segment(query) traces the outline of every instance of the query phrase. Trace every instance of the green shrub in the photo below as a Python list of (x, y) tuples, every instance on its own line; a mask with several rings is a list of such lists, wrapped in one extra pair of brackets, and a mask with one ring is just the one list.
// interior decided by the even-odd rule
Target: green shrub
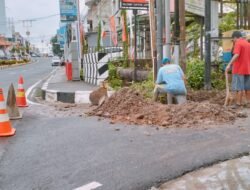
[(18, 60), (17, 59), (16, 63), (20, 64), (25, 62), (22, 60)]
[(4, 66), (5, 65), (11, 65), (16, 64), (16, 61), (14, 60), (1, 60), (0, 63), (0, 65)]
[(80, 79), (83, 80), (84, 80), (84, 72), (82, 68), (80, 71)]
[[(205, 66), (204, 61), (198, 60), (200, 59), (194, 58), (196, 59), (190, 59), (187, 63), (187, 75), (186, 73), (188, 87), (195, 90), (199, 90), (203, 88), (204, 88), (204, 80)], [(212, 88), (220, 90), (225, 89), (225, 79), (224, 74), (221, 70), (217, 71), (212, 70), (211, 75), (211, 84)]]
[(204, 66), (204, 62), (196, 58), (197, 59), (192, 59), (187, 62), (187, 74), (186, 72), (187, 82), (188, 86), (193, 89), (200, 89), (204, 87), (204, 71), (205, 73)]
[(115, 66), (111, 61), (109, 64), (108, 62), (109, 72), (109, 76), (108, 80), (109, 84), (112, 88), (116, 90), (122, 87), (122, 81), (117, 74), (117, 66)]
[(135, 89), (136, 90), (137, 90), (142, 93), (145, 98), (152, 98), (153, 96), (153, 92), (155, 84), (154, 85), (153, 76), (153, 72), (150, 72), (150, 74), (148, 76), (147, 80), (146, 80), (142, 82), (137, 82), (132, 84), (131, 88)]

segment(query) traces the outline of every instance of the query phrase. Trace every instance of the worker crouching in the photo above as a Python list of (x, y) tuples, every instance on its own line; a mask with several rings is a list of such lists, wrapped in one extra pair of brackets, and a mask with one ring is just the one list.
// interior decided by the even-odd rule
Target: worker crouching
[(177, 104), (181, 104), (186, 103), (186, 97), (187, 91), (185, 85), (185, 76), (180, 66), (175, 64), (171, 64), (171, 60), (168, 58), (164, 58), (162, 61), (162, 67), (160, 68), (158, 73), (154, 91), (154, 98), (153, 96), (154, 101), (157, 101), (159, 94), (167, 94), (167, 98), (168, 104), (172, 104), (173, 102), (173, 98), (175, 98)]

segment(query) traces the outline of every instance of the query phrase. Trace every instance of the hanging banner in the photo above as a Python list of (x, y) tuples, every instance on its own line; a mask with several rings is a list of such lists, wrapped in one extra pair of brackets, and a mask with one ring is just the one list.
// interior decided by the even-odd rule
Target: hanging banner
[(126, 30), (126, 25), (125, 21), (124, 16), (121, 17), (122, 21), (121, 19), (122, 23), (122, 41), (125, 42), (127, 41)]
[(128, 9), (143, 10), (147, 10), (149, 7), (149, 0), (120, 0), (120, 8), (123, 9)]
[(62, 0), (58, 1), (60, 2), (60, 16), (61, 22), (72, 22), (77, 20), (77, 12), (78, 14), (77, 7), (77, 0)]
[(111, 16), (110, 19), (110, 25), (111, 37), (114, 45), (117, 46), (118, 43), (117, 38), (117, 34), (115, 21), (115, 17), (113, 16)]

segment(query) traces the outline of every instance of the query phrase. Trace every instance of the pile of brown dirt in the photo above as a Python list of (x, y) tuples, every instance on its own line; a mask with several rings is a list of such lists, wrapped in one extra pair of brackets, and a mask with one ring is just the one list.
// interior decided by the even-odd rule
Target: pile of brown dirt
[(225, 100), (226, 96), (226, 92), (224, 90), (220, 91), (209, 91), (201, 90), (199, 91), (189, 91), (187, 97), (187, 98), (189, 101), (198, 102), (206, 102), (204, 101), (214, 104), (224, 105)]
[(125, 122), (133, 124), (138, 124), (157, 125), (167, 127), (190, 127), (195, 126), (199, 124), (203, 124), (207, 126), (207, 124), (216, 124), (230, 122), (234, 121), (238, 117), (245, 117), (233, 110), (216, 104), (212, 104), (208, 102), (204, 102), (200, 103), (196, 102), (190, 102), (186, 104), (182, 105), (165, 105), (145, 100), (141, 94), (128, 88), (124, 88), (112, 95), (109, 99), (105, 101), (103, 105), (97, 108), (89, 114), (92, 115), (100, 116), (112, 119), (112, 123), (117, 122)]

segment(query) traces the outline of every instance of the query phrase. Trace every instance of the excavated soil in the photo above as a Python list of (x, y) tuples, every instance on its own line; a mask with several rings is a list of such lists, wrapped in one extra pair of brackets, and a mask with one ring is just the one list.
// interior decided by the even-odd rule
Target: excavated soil
[(209, 91), (201, 90), (199, 91), (189, 91), (187, 97), (187, 98), (189, 101), (198, 102), (208, 102), (212, 104), (224, 105), (225, 100), (226, 96), (226, 92), (224, 90), (220, 91)]
[(108, 118), (112, 118), (111, 123), (121, 122), (125, 122), (131, 124), (137, 124), (156, 125), (166, 127), (192, 127), (201, 124), (205, 127), (209, 124), (219, 124), (223, 123), (232, 122), (238, 117), (247, 117), (247, 115), (241, 112), (225, 107), (221, 106), (224, 101), (223, 93), (220, 95), (216, 94), (212, 94), (208, 95), (204, 92), (194, 93), (188, 96), (189, 102), (183, 105), (166, 105), (146, 100), (143, 97), (140, 93), (128, 88), (124, 88), (114, 94), (101, 105), (89, 113), (90, 115), (94, 115)]

